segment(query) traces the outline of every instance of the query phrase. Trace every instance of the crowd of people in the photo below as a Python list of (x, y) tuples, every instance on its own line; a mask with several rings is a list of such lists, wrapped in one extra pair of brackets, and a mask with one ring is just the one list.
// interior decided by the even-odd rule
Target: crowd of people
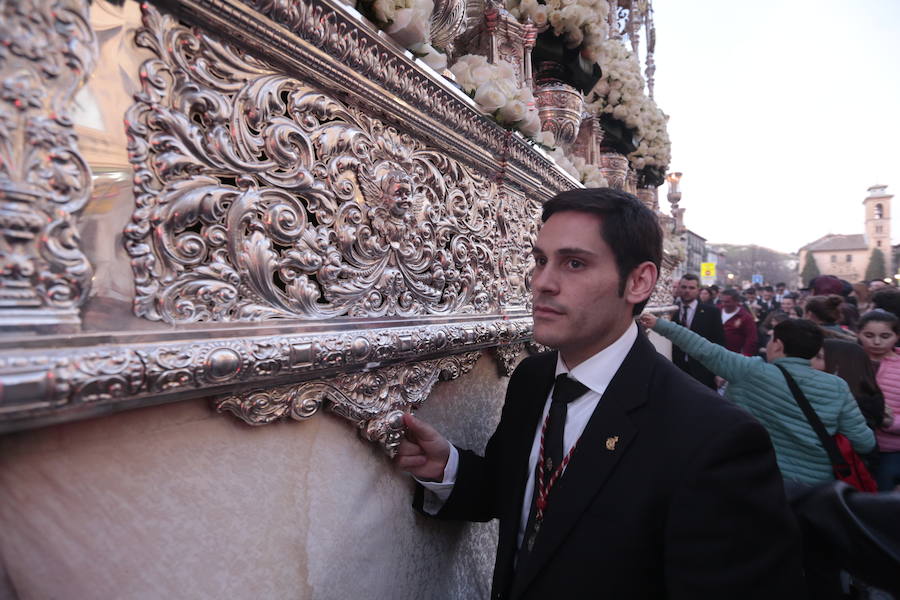
[[(793, 379), (830, 436), (843, 433), (874, 475), (879, 491), (889, 492), (900, 489), (900, 335), (900, 290), (877, 281), (854, 285), (832, 276), (816, 277), (807, 288), (791, 291), (785, 284), (753, 286), (743, 290), (700, 285), (697, 276), (687, 273), (672, 289), (678, 307), (670, 322), (645, 314), (642, 323), (673, 342), (673, 362), (704, 385), (713, 388), (755, 416), (770, 433), (780, 471), (788, 484), (820, 484), (834, 479), (833, 463), (791, 386)], [(842, 598), (839, 569), (823, 563), (822, 556), (807, 552), (805, 570), (817, 575), (808, 581), (812, 598)]]
[[(866, 423), (877, 439), (877, 450), (860, 447), (877, 476), (880, 491), (889, 491), (900, 487), (900, 350), (897, 346), (900, 333), (900, 290), (879, 280), (852, 285), (833, 276), (822, 276), (812, 280), (807, 288), (791, 291), (784, 282), (773, 285), (755, 285), (742, 290), (700, 285), (697, 275), (686, 274), (672, 288), (678, 309), (673, 316), (673, 322), (689, 329), (708, 341), (740, 355), (768, 359), (774, 331), (780, 324), (790, 320), (806, 320), (815, 324), (824, 341), (808, 362), (817, 370), (836, 375), (845, 381)], [(729, 371), (723, 367), (707, 368), (712, 359), (701, 360), (698, 351), (689, 352), (674, 334), (673, 361), (701, 382), (732, 398), (727, 389), (736, 383), (723, 374)], [(746, 408), (754, 409), (751, 400)]]

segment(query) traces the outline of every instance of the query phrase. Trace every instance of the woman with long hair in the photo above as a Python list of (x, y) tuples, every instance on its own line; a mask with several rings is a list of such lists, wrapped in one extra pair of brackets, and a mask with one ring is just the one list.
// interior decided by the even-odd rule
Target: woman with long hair
[(873, 430), (878, 428), (883, 424), (885, 409), (884, 396), (877, 383), (876, 374), (871, 361), (863, 348), (856, 343), (835, 339), (825, 339), (820, 353), (811, 361), (812, 367), (838, 376), (845, 380), (858, 404), (867, 424)]
[(900, 484), (900, 355), (895, 347), (900, 336), (900, 320), (891, 313), (878, 309), (867, 313), (860, 319), (858, 336), (860, 344), (876, 369), (876, 380), (884, 395), (885, 405), (885, 416), (880, 428), (876, 429), (876, 438), (881, 454), (876, 475), (879, 491), (890, 491)]

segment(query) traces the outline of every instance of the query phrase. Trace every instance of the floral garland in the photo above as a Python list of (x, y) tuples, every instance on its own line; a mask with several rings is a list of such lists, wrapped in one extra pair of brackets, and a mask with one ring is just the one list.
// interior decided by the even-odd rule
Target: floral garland
[(552, 132), (541, 131), (541, 123), (532, 91), (527, 87), (519, 87), (514, 65), (506, 61), (500, 61), (495, 64), (490, 64), (485, 56), (469, 54), (459, 58), (450, 69), (459, 85), (470, 95), (484, 112), (494, 117), (499, 123), (518, 129), (526, 136), (542, 144), (549, 146), (555, 145)]
[(431, 18), (434, 8), (434, 0), (359, 0), (358, 7), (397, 43), (408, 49), (432, 68), (439, 72), (447, 67), (447, 56), (430, 45)]
[(521, 21), (528, 17), (541, 30), (548, 26), (553, 28), (554, 34), (563, 38), (569, 48), (581, 47), (583, 56), (591, 62), (595, 62), (600, 58), (602, 43), (607, 37), (609, 25), (607, 20), (610, 8), (607, 0), (545, 0), (539, 4), (538, 0), (506, 0), (505, 5), (508, 11)]
[(638, 140), (638, 148), (629, 155), (634, 168), (656, 167), (665, 170), (670, 162), (670, 142), (666, 128), (668, 116), (659, 109), (655, 102), (644, 93), (644, 80), (637, 57), (619, 40), (609, 39), (602, 43), (602, 52), (599, 64), (603, 74), (589, 96), (588, 108), (597, 114), (608, 114), (635, 130)]

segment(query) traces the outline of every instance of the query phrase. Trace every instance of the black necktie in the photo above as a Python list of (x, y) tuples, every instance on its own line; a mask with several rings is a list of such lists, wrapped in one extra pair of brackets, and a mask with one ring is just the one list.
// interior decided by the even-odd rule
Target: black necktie
[(577, 381), (568, 377), (566, 372), (556, 377), (544, 440), (544, 464), (536, 464), (534, 489), (529, 516), (526, 526), (522, 546), (520, 550), (519, 560), (523, 559), (525, 553), (530, 552), (529, 542), (534, 526), (538, 493), (538, 480), (542, 475), (542, 468), (544, 481), (548, 482), (553, 472), (563, 460), (563, 438), (567, 413), (567, 405), (590, 389)]
[(563, 439), (567, 413), (567, 405), (571, 402), (585, 393), (589, 390), (585, 385), (571, 378), (566, 374), (559, 374), (556, 379), (549, 414), (549, 418), (545, 438), (545, 459), (549, 457), (552, 463), (545, 474), (545, 480), (548, 480), (553, 471), (561, 464), (564, 454), (564, 444)]

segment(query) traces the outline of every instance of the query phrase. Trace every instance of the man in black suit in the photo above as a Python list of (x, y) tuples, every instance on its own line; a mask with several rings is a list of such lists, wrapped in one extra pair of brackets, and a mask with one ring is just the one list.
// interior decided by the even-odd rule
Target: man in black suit
[[(681, 278), (679, 285), (680, 303), (673, 320), (677, 323), (697, 333), (711, 342), (724, 346), (725, 342), (721, 313), (715, 306), (699, 302), (699, 279), (696, 275), (688, 273)], [(692, 358), (677, 347), (673, 345), (672, 352), (672, 361), (684, 371), (711, 389), (717, 389), (716, 382), (716, 376), (698, 361)]]
[(775, 300), (775, 292), (773, 286), (764, 286), (761, 291), (761, 296), (757, 301), (758, 310), (757, 311), (757, 319), (761, 325), (768, 315), (775, 311), (780, 310), (780, 306), (779, 302)]
[(803, 596), (797, 528), (787, 506), (771, 443), (764, 428), (746, 413), (687, 376), (655, 351), (634, 322), (656, 284), (663, 237), (654, 214), (630, 194), (604, 188), (566, 191), (544, 204), (542, 227), (533, 250), (535, 265), (532, 284), (535, 341), (559, 350), (525, 359), (512, 375), (500, 421), (483, 455), (454, 447), (431, 426), (406, 414), (407, 435), (398, 450), (397, 465), (418, 478), (415, 507), (439, 518), (485, 521), (499, 518), (499, 536), (491, 598), (529, 599), (601, 597), (615, 599), (790, 599)]

